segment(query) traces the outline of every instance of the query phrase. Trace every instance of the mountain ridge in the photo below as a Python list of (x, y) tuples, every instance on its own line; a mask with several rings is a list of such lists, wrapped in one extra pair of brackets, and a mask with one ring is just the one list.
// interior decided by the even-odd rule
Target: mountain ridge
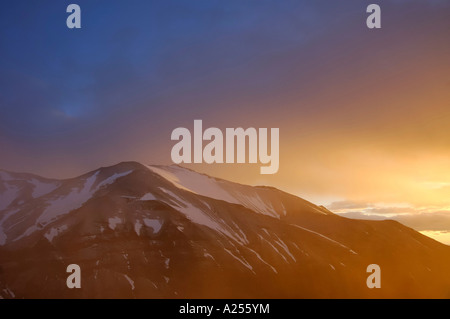
[[(280, 298), (371, 298), (450, 297), (450, 283), (445, 273), (450, 263), (450, 247), (441, 244), (397, 222), (352, 220), (335, 214), (298, 197), (275, 188), (255, 187), (214, 178), (179, 166), (144, 165), (136, 162), (122, 162), (112, 166), (102, 167), (74, 178), (61, 180), (55, 189), (41, 188), (43, 196), (33, 197), (30, 184), (0, 177), (0, 199), (4, 200), (5, 192), (11, 195), (15, 188), (17, 196), (0, 213), (0, 296), (22, 298), (37, 296), (72, 298), (177, 298), (181, 297)], [(69, 290), (65, 285), (65, 267), (70, 263), (80, 264), (83, 274), (84, 289)], [(366, 285), (366, 267), (373, 263), (380, 264), (383, 284), (382, 289), (369, 289)]]

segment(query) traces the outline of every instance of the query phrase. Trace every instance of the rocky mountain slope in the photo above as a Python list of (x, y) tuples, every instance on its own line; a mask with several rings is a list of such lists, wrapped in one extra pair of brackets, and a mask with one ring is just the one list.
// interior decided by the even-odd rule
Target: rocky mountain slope
[[(450, 248), (394, 221), (371, 221), (347, 219), (295, 196), (270, 187), (252, 187), (214, 178), (177, 166), (148, 166), (133, 162), (125, 162), (114, 166), (101, 168), (73, 179), (61, 180), (46, 179), (35, 175), (0, 171), (0, 298), (301, 298), (404, 298), (421, 297), (450, 298)], [(81, 269), (81, 289), (69, 289), (66, 285), (66, 266), (77, 263)], [(381, 289), (369, 289), (366, 285), (368, 264), (378, 264), (381, 268)]]

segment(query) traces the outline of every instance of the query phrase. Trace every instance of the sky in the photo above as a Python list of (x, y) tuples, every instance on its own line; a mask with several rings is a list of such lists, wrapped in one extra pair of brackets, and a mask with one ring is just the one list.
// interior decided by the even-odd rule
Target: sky
[[(310, 1), (294, 0), (228, 0), (116, 1), (58, 0), (24, 1), (5, 1), (0, 13), (0, 167), (7, 170), (34, 173), (48, 177), (68, 178), (105, 166), (128, 160), (151, 164), (171, 164), (171, 132), (178, 127), (193, 128), (194, 119), (202, 119), (204, 127), (280, 128), (280, 168), (276, 175), (259, 174), (260, 164), (188, 164), (189, 168), (237, 182), (254, 185), (270, 185), (294, 194), (348, 217), (377, 219), (393, 218), (450, 244), (450, 67), (450, 2), (445, 0)], [(366, 6), (371, 3), (380, 4), (382, 29), (366, 28)], [(74, 1), (81, 7), (82, 29), (68, 29), (66, 7)]]

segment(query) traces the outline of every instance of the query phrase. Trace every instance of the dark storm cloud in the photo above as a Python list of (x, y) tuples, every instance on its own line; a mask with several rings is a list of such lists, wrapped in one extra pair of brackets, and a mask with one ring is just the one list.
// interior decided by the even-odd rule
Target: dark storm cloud
[[(82, 30), (68, 30), (65, 26), (65, 1), (14, 2), (2, 9), (0, 18), (2, 22), (1, 41), (2, 52), (0, 82), (2, 86), (0, 124), (12, 138), (31, 138), (44, 134), (47, 138), (49, 133), (76, 134), (86, 128), (69, 119), (87, 119), (92, 123), (111, 114), (127, 114), (136, 107), (154, 108), (158, 110), (158, 105), (146, 105), (145, 100), (177, 93), (178, 89), (196, 82), (211, 82), (218, 81), (231, 71), (239, 83), (239, 75), (245, 74), (245, 65), (266, 56), (270, 53), (287, 47), (301, 45), (318, 30), (323, 29), (324, 15), (330, 13), (324, 3), (313, 6), (306, 1), (227, 1), (225, 6), (224, 1), (135, 1), (132, 6), (118, 1), (79, 1), (82, 11)], [(68, 126), (74, 130), (61, 130), (61, 126)], [(232, 69), (237, 67), (243, 67), (238, 71)]]

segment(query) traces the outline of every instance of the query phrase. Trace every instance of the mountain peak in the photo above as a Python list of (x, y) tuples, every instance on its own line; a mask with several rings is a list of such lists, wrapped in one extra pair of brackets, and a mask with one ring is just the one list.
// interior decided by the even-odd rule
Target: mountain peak
[[(364, 297), (375, 293), (365, 288), (365, 279), (354, 275), (364, 273), (369, 263), (381, 264), (386, 278), (385, 290), (377, 293), (382, 297), (399, 291), (398, 298), (423, 296), (423, 284), (434, 284), (437, 297), (450, 285), (446, 272), (450, 258), (449, 248), (398, 223), (354, 220), (338, 216), (323, 208), (271, 187), (253, 187), (211, 177), (177, 165), (146, 165), (136, 162), (122, 162), (115, 165), (104, 167), (74, 178), (46, 183), (34, 178), (20, 179), (1, 171), (7, 180), (0, 180), (0, 265), (3, 270), (0, 276), (0, 297), (8, 298), (4, 291), (12, 291), (17, 298), (38, 297), (157, 297), (239, 297), (268, 298), (272, 296), (299, 297)], [(83, 270), (85, 288), (78, 291), (63, 289), (61, 265), (76, 262)], [(29, 258), (40, 260), (31, 269)], [(405, 275), (395, 269), (408, 269)], [(44, 287), (39, 292), (29, 287)], [(414, 275), (415, 282), (408, 281)], [(410, 283), (405, 291), (405, 282)], [(224, 283), (214, 285), (209, 282)]]

